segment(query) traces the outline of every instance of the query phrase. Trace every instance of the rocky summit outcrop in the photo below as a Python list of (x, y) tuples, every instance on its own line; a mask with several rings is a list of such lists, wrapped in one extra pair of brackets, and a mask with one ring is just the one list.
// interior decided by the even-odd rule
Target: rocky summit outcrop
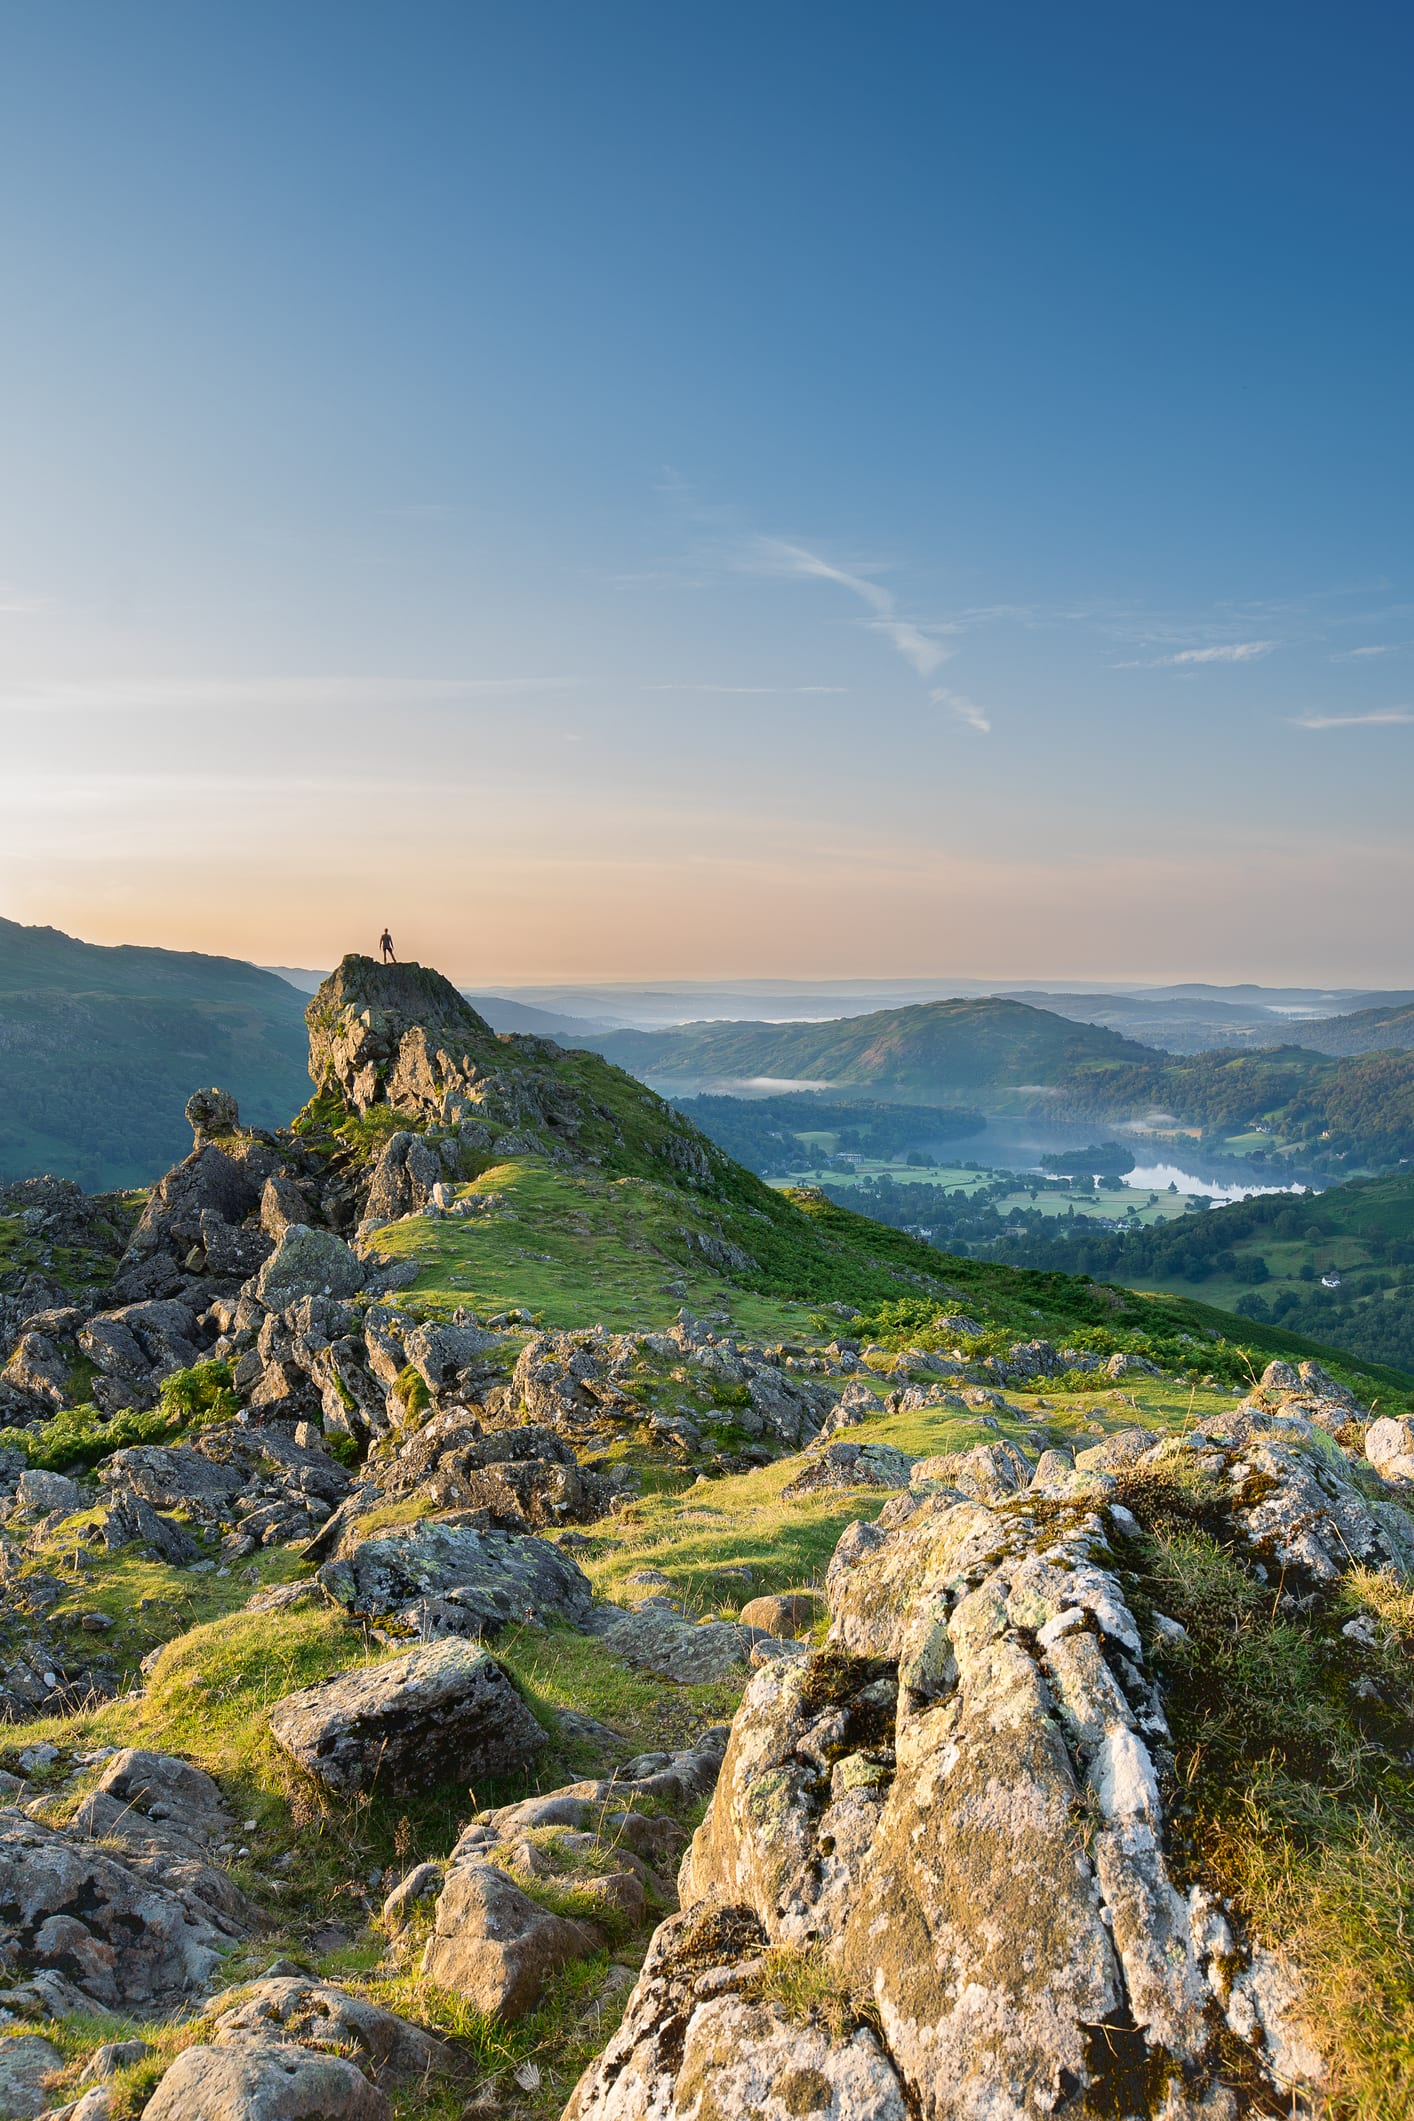
[(353, 1109), (364, 1113), (380, 1102), (436, 1119), (465, 1116), (459, 1109), (449, 1111), (448, 1100), (465, 1094), (503, 1058), (493, 1029), (442, 974), (416, 964), (383, 965), (370, 958), (351, 955), (324, 981), (305, 1012), (310, 1034), (310, 1072), (316, 1084), (333, 1084)]

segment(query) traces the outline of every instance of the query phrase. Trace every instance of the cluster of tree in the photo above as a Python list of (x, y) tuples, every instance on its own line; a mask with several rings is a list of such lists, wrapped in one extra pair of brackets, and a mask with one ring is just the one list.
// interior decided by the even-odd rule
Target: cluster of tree
[(1216, 1140), (1262, 1122), (1285, 1141), (1300, 1143), (1309, 1158), (1327, 1168), (1358, 1161), (1389, 1167), (1414, 1153), (1414, 1052), (1395, 1050), (1334, 1059), (1293, 1046), (1238, 1052), (1222, 1050), (1189, 1055), (1154, 1055), (1152, 1062), (1080, 1070), (1065, 1086), (1055, 1106), (1060, 1117), (1142, 1110), (1147, 1105), (1169, 1111)]
[[(967, 1198), (958, 1190), (875, 1177), (835, 1196), (876, 1219), (924, 1236), (943, 1251), (1002, 1264), (1114, 1282), (1199, 1285), (1216, 1278), (1246, 1284), (1235, 1308), (1250, 1319), (1327, 1342), (1367, 1359), (1414, 1370), (1414, 1180), (1384, 1179), (1308, 1196), (1272, 1194), (1150, 1225), (1118, 1225), (1080, 1214), (1054, 1216), (1021, 1204), (1001, 1212), (999, 1204), (1019, 1183), (1007, 1172)], [(1336, 1238), (1357, 1236), (1367, 1263), (1342, 1269), (1339, 1288), (1322, 1287), (1317, 1257), (1307, 1257), (1298, 1266), (1298, 1286), (1269, 1291), (1271, 1273), (1263, 1246), (1298, 1243), (1316, 1255)]]
[(1135, 1155), (1134, 1148), (1112, 1140), (1061, 1152), (1047, 1152), (1038, 1159), (1042, 1169), (1055, 1174), (1102, 1176), (1119, 1179), (1134, 1167)]

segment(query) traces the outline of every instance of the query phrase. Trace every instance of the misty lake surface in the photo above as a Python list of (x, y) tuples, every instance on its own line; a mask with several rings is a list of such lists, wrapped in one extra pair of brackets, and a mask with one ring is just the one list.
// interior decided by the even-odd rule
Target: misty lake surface
[[(1260, 1194), (1321, 1190), (1325, 1182), (1316, 1175), (1283, 1162), (1277, 1166), (1240, 1157), (1212, 1158), (1186, 1142), (1181, 1151), (1183, 1163), (1169, 1162), (1151, 1136), (1135, 1143), (1135, 1165), (1125, 1176), (1125, 1184), (1137, 1190), (1165, 1191), (1172, 1182), (1182, 1195), (1204, 1195), (1222, 1204)], [(1042, 1154), (1060, 1154), (1087, 1145), (1084, 1127), (1057, 1128), (1042, 1121), (990, 1118), (977, 1133), (924, 1144), (944, 1163), (962, 1158), (1017, 1173), (1039, 1169)], [(1116, 1130), (1095, 1129), (1091, 1139), (1125, 1138)]]

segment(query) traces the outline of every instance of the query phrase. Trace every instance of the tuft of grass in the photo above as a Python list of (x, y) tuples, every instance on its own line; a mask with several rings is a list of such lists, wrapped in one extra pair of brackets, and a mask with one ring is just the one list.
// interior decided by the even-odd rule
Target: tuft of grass
[[(1175, 1854), (1237, 1910), (1258, 1939), (1292, 1957), (1306, 1981), (1306, 2016), (1330, 2070), (1329, 2121), (1402, 2121), (1414, 2108), (1414, 1714), (1409, 1688), (1414, 1592), (1378, 1571), (1354, 1571), (1340, 1588), (1290, 1607), (1280, 1586), (1256, 1581), (1238, 1551), (1195, 1521), (1209, 1506), (1201, 1493), (1165, 1482), (1164, 1508), (1152, 1513), (1133, 1592), (1137, 1612), (1159, 1609), (1183, 1623), (1187, 1638), (1157, 1647), (1176, 1752)], [(1374, 1619), (1374, 1639), (1366, 1644), (1341, 1633), (1352, 1613)]]
[(820, 1947), (772, 1946), (762, 1954), (748, 1989), (752, 2000), (776, 2004), (795, 2024), (821, 2026), (835, 2043), (845, 2041), (861, 2024), (868, 2024), (878, 2030), (877, 2010), (868, 1991), (843, 1984), (840, 1973)]

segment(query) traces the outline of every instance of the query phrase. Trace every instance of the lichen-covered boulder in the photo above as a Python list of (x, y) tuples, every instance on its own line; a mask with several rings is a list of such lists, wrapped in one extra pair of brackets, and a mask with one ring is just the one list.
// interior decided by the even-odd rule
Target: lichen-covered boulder
[[(1243, 1936), (1212, 1895), (1174, 1880), (1162, 1788), (1174, 1765), (1155, 1649), (1177, 1625), (1152, 1615), (1148, 1650), (1115, 1564), (1141, 1524), (1120, 1498), (1152, 1479), (1228, 1516), (1230, 1552), (1247, 1552), (1258, 1582), (1320, 1583), (1334, 1553), (1398, 1569), (1407, 1520), (1396, 1503), (1364, 1499), (1343, 1452), (1306, 1421), (1248, 1407), (1180, 1439), (1112, 1439), (1114, 1471), (1069, 1468), (1058, 1453), (1022, 1488), (1025, 1464), (994, 1456), (972, 1494), (927, 1478), (842, 1535), (828, 1573), (831, 1635), (826, 1650), (762, 1664), (744, 1694), (714, 1797), (678, 1878), (684, 1914), (660, 1930), (619, 2033), (580, 2085), (570, 2110), (576, 2121), (699, 2121), (704, 2077), (687, 2063), (697, 2043), (764, 2113), (787, 2110), (773, 2078), (770, 1973), (806, 1961), (836, 1997), (808, 2096), (829, 2112), (869, 2112), (893, 2095), (934, 2121), (1037, 2121), (1042, 2114), (1120, 2114), (1150, 2121), (1236, 2121), (1255, 2083), (1302, 2112), (1319, 2095), (1323, 2068), (1292, 1967)], [(837, 2092), (850, 2052), (878, 2062), (864, 2087)]]
[(523, 1768), (545, 1747), (547, 1735), (492, 1657), (463, 1641), (447, 1640), (420, 1647), (380, 1665), (347, 1672), (280, 1700), (270, 1714), (271, 1735), (300, 1767), (333, 1790), (345, 1792), (374, 1786), (393, 1793), (426, 1789), (451, 1780), (465, 1783)]
[(266, 1977), (223, 1998), (212, 2013), (213, 2033), (218, 2041), (275, 2037), (348, 2056), (375, 2082), (423, 2082), (435, 2076), (455, 2074), (458, 2064), (447, 2044), (390, 2011), (333, 1983), (302, 1975)]
[(592, 1585), (570, 1556), (546, 1540), (533, 1536), (429, 1520), (363, 1540), (344, 1557), (324, 1564), (318, 1578), (332, 1598), (354, 1613), (380, 1617), (396, 1629), (492, 1637), (508, 1624), (559, 1622), (582, 1627), (592, 1605)]
[(894, 1447), (883, 1443), (860, 1442), (850, 1437), (836, 1437), (811, 1454), (801, 1472), (781, 1491), (784, 1499), (830, 1490), (869, 1487), (896, 1489), (908, 1486), (914, 1460)]
[(195, 2045), (181, 2052), (166, 2071), (143, 2110), (149, 2121), (391, 2121), (388, 2101), (351, 2060), (287, 2040), (242, 2040), (219, 2045)]

